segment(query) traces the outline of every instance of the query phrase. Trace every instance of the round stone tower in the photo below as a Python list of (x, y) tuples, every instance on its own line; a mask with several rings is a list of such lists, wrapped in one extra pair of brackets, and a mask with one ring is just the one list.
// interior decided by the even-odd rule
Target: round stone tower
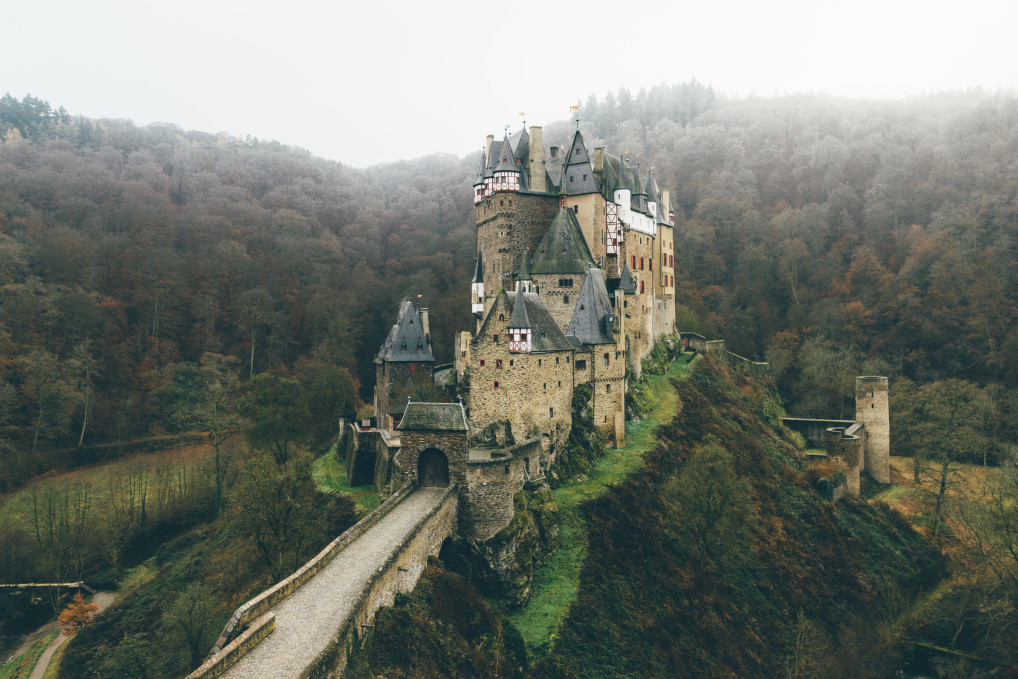
[(864, 467), (874, 479), (881, 483), (890, 483), (889, 451), (889, 421), (888, 378), (880, 376), (858, 376), (856, 382), (856, 421), (865, 426), (866, 436), (864, 459)]

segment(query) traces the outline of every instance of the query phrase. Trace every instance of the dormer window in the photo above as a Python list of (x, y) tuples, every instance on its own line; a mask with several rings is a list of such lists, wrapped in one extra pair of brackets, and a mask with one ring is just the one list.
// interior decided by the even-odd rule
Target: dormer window
[(407, 350), (407, 346), (405, 342), (402, 342), (401, 345), (401, 351), (405, 351)]

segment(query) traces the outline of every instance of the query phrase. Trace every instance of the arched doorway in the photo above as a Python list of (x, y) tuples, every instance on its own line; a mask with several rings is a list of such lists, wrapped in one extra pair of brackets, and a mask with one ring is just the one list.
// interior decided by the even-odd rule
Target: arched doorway
[(418, 461), (417, 478), (419, 487), (447, 487), (449, 483), (449, 473), (447, 456), (441, 451), (434, 448), (428, 448), (420, 454)]

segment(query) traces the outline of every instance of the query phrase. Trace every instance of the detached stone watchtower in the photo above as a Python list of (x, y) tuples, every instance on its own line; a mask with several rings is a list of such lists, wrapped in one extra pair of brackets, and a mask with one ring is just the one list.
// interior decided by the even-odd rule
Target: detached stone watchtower
[(881, 483), (890, 483), (889, 451), (890, 453), (889, 421), (888, 378), (881, 376), (861, 376), (856, 378), (856, 422), (864, 425), (866, 432), (863, 466), (875, 480)]

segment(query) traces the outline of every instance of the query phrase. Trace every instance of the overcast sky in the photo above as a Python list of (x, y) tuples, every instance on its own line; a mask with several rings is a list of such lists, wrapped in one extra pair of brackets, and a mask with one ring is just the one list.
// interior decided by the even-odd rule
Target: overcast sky
[(799, 0), (700, 0), (696, 2), (546, 2), (537, 4), (466, 1), (415, 2), (371, 0), (265, 1), (26, 0), (4, 5), (0, 60), (0, 93), (38, 96), (79, 116), (131, 119), (139, 124), (169, 122), (191, 129), (278, 140), (357, 167), (440, 151), (463, 155), (480, 148), (487, 133), (500, 134), (505, 124), (542, 124), (568, 117), (570, 104), (626, 86), (635, 95), (641, 87), (698, 79), (731, 96), (770, 95), (806, 91), (852, 96), (899, 97), (946, 89), (1018, 87), (1018, 4), (1012, 0), (862, 0), (834, 3)]

